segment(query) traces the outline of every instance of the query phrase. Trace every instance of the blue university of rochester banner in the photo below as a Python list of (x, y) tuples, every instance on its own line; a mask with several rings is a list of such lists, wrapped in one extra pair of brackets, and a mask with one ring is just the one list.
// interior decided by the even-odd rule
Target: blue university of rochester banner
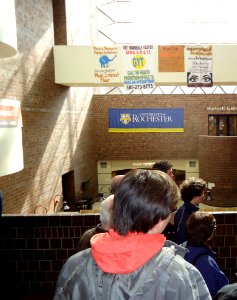
[(180, 108), (174, 108), (170, 109), (109, 109), (109, 132), (184, 132), (184, 109)]

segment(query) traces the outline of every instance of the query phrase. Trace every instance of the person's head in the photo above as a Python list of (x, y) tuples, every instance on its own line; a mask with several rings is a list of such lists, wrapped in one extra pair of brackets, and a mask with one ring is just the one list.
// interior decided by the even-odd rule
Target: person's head
[(187, 221), (186, 225), (187, 241), (188, 245), (194, 246), (199, 247), (197, 246), (202, 246), (208, 241), (212, 238), (214, 231), (216, 228), (216, 220), (212, 214), (211, 213), (203, 212), (194, 212), (194, 213), (190, 215), (189, 219)]
[(187, 203), (190, 202), (195, 205), (197, 205), (204, 200), (205, 195), (205, 191), (207, 187), (207, 186), (206, 182), (202, 179), (194, 177), (191, 177), (182, 182), (182, 183), (180, 186), (181, 197), (183, 201)]
[(100, 218), (101, 224), (103, 228), (103, 229), (108, 230), (110, 229), (111, 223), (111, 218), (112, 210), (114, 199), (114, 195), (109, 195), (106, 199), (101, 202), (100, 213)]
[(110, 183), (111, 189), (111, 193), (114, 194), (119, 184), (125, 175), (115, 175), (111, 180), (111, 185)]
[[(171, 213), (175, 208), (180, 196), (178, 187), (172, 179), (168, 175), (161, 171), (153, 170), (138, 169), (130, 172), (123, 178), (114, 196), (114, 202), (112, 216), (113, 228), (119, 235), (125, 235), (130, 232), (157, 233), (161, 233), (168, 223), (170, 218)], [(155, 228), (156, 232), (151, 232)], [(156, 226), (159, 222), (159, 226)]]
[(174, 176), (172, 168), (174, 166), (167, 160), (161, 160), (157, 161), (157, 162), (153, 164), (152, 169), (161, 171), (165, 173), (173, 179), (174, 179), (175, 176)]

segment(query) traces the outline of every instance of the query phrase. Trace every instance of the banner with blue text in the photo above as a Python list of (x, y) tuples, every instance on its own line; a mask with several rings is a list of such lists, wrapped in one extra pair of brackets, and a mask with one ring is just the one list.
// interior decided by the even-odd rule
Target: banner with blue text
[(178, 108), (166, 109), (160, 108), (162, 109), (109, 109), (109, 132), (184, 132), (184, 108)]
[(124, 61), (124, 85), (127, 90), (140, 89), (152, 89), (155, 87), (154, 64), (154, 45), (123, 45)]

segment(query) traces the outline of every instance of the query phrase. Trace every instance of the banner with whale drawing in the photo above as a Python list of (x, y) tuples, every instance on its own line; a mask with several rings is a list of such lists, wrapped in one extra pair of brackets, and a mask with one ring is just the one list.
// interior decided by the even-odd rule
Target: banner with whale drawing
[(95, 65), (94, 74), (97, 83), (106, 84), (120, 81), (119, 63), (118, 58), (118, 48), (116, 47), (105, 47), (107, 46), (95, 47), (94, 45), (93, 49), (94, 53), (94, 67)]
[(123, 45), (124, 71), (124, 85), (127, 90), (146, 89), (152, 89), (155, 87), (154, 64), (154, 45)]

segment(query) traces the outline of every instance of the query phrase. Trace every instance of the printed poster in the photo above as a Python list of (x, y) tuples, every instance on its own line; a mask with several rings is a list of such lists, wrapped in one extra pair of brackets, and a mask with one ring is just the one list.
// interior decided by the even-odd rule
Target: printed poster
[(187, 65), (187, 86), (190, 87), (209, 87), (213, 86), (212, 69), (212, 46), (187, 46), (186, 51), (187, 49), (187, 57), (186, 61)]
[(164, 46), (158, 46), (158, 71), (161, 72), (183, 72), (185, 71), (184, 66), (184, 46), (182, 45), (167, 46), (163, 45)]
[(154, 64), (154, 49), (153, 45), (131, 45), (129, 46), (124, 44), (123, 48), (124, 58), (124, 85), (128, 90), (141, 89), (151, 89), (155, 87)]
[(19, 100), (1, 99), (0, 100), (0, 128), (13, 127), (22, 127), (21, 107), (20, 102)]
[(116, 47), (97, 47), (93, 46), (94, 52), (94, 67), (95, 65), (94, 74), (97, 83), (105, 84), (114, 82), (116, 83), (120, 81), (120, 77), (118, 65), (118, 48)]
[(109, 132), (172, 132), (184, 132), (184, 108), (178, 108), (166, 109), (162, 108), (160, 109), (109, 109)]

